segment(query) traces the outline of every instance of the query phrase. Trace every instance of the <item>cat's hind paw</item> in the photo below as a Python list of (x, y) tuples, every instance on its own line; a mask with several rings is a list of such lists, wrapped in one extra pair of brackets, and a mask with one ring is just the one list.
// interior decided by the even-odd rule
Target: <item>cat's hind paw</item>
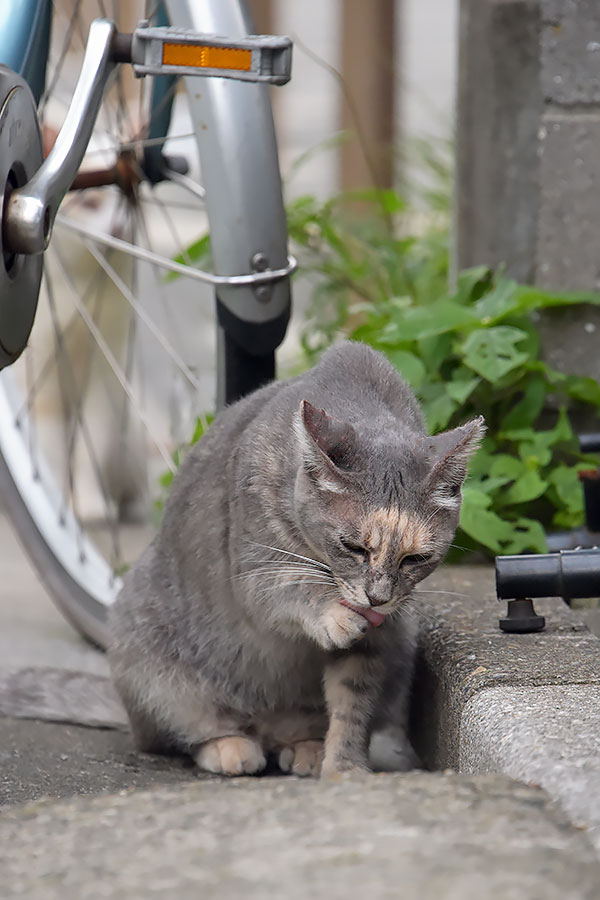
[(266, 761), (262, 748), (258, 742), (250, 738), (230, 736), (211, 740), (201, 745), (195, 754), (194, 759), (197, 766), (203, 770), (215, 774), (231, 776), (247, 774), (256, 774), (264, 769), (266, 765)]
[(280, 751), (278, 762), (281, 771), (299, 776), (319, 776), (323, 759), (324, 743), (320, 740), (298, 741), (294, 746), (287, 747)]

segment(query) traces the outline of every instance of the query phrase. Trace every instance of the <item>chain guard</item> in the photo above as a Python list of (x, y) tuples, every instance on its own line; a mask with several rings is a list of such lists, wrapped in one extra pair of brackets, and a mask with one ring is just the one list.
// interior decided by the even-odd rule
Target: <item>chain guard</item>
[[(33, 97), (27, 83), (18, 75), (7, 67), (0, 65), (0, 206), (3, 222), (8, 199), (12, 190), (22, 186), (32, 177), (43, 161), (42, 141)], [(26, 346), (35, 317), (43, 265), (43, 255), (24, 255), (12, 253), (6, 244), (3, 226), (0, 232), (0, 370), (15, 361)]]

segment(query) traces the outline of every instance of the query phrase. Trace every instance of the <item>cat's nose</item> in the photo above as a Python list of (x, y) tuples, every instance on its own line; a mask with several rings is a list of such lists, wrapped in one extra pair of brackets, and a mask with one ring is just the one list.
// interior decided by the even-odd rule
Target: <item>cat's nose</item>
[(366, 587), (365, 593), (371, 607), (375, 607), (380, 606), (390, 601), (392, 596), (392, 584), (386, 579), (382, 579), (373, 582)]

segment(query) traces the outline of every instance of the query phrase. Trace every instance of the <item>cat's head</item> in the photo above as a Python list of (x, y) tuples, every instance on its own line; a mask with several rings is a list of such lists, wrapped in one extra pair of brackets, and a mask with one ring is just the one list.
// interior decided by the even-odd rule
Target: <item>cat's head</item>
[(397, 608), (410, 592), (444, 557), (452, 540), (459, 518), (462, 485), (466, 476), (468, 462), (484, 434), (485, 426), (481, 417), (455, 429), (430, 437), (415, 433), (390, 431), (390, 423), (374, 421), (369, 429), (360, 431), (349, 423), (337, 420), (303, 400), (296, 416), (295, 429), (300, 452), (294, 497), (296, 524), (313, 552), (330, 567), (340, 591), (340, 600), (349, 608), (358, 607), (371, 625), (381, 624), (385, 615)]

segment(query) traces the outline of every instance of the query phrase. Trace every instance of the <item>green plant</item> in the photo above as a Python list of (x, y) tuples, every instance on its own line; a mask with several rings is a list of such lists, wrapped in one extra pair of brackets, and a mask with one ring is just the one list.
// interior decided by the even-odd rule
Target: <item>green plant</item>
[[(356, 316), (394, 298), (396, 303), (404, 297), (438, 296), (445, 291), (448, 277), (448, 233), (444, 216), (439, 224), (420, 234), (398, 233), (393, 222), (406, 213), (405, 203), (395, 192), (369, 190), (338, 195), (322, 203), (311, 196), (300, 197), (288, 205), (288, 226), (290, 237), (299, 256), (303, 276), (313, 279), (312, 300), (303, 337), (304, 349), (311, 359), (329, 345), (340, 331), (346, 331)], [(362, 213), (356, 215), (350, 210), (359, 204)], [(365, 209), (375, 210), (375, 214), (364, 213)]]
[(580, 526), (583, 518), (583, 499), (577, 471), (596, 463), (580, 454), (566, 411), (575, 406), (600, 411), (600, 386), (594, 380), (554, 371), (542, 360), (534, 316), (542, 309), (600, 302), (600, 296), (585, 294), (554, 294), (519, 284), (482, 266), (462, 273), (452, 294), (447, 291), (448, 255), (448, 220), (436, 218), (421, 231), (408, 232), (411, 219), (401, 199), (393, 192), (362, 192), (358, 198), (371, 207), (354, 216), (344, 195), (320, 204), (312, 197), (299, 198), (290, 208), (290, 232), (304, 256), (304, 265), (317, 279), (304, 345), (310, 361), (340, 334), (362, 341), (385, 353), (413, 388), (422, 403), (430, 431), (440, 431), (483, 413), (489, 432), (474, 461), (464, 495), (458, 544), (490, 554), (546, 550), (545, 529)]
[[(448, 293), (451, 149), (447, 142), (424, 142), (417, 148), (423, 178), (420, 188), (407, 190), (408, 202), (394, 190), (367, 190), (337, 195), (322, 203), (308, 194), (288, 203), (288, 226), (295, 253), (300, 257), (302, 276), (312, 280), (312, 299), (302, 339), (308, 365), (336, 338), (347, 335), (383, 351), (413, 388), (423, 406), (430, 431), (440, 431), (483, 413), (488, 426), (487, 436), (472, 465), (464, 496), (457, 545), (489, 554), (546, 550), (546, 529), (576, 527), (583, 522), (583, 499), (577, 472), (598, 462), (579, 453), (567, 411), (575, 407), (600, 412), (600, 386), (593, 380), (552, 370), (542, 359), (534, 318), (542, 309), (600, 303), (598, 294), (554, 294), (518, 284), (482, 266), (459, 274), (455, 291)], [(186, 255), (205, 263), (211, 252), (206, 236), (189, 248)], [(172, 477), (166, 474), (163, 486), (166, 490)]]

